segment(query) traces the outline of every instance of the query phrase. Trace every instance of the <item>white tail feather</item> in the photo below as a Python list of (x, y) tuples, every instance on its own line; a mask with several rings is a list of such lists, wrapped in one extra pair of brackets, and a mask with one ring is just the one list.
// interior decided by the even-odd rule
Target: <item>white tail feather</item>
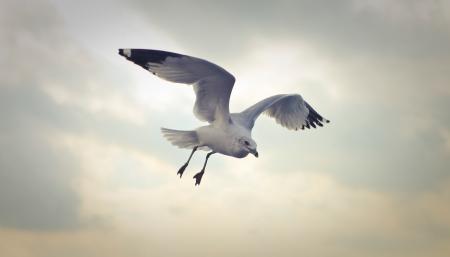
[(174, 145), (180, 148), (186, 148), (191, 149), (199, 145), (199, 142), (198, 137), (196, 131), (186, 131), (174, 130), (165, 128), (161, 128), (161, 131), (164, 137)]

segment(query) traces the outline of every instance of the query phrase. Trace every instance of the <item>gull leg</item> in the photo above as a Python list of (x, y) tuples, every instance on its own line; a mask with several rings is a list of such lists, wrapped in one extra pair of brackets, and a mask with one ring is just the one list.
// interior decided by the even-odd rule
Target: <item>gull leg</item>
[(209, 153), (208, 153), (205, 160), (202, 170), (193, 177), (194, 179), (195, 177), (196, 181), (195, 186), (199, 185), (200, 183), (205, 170), (206, 165), (209, 158), (212, 154), (217, 153), (213, 151)]
[(186, 163), (181, 167), (180, 168), (177, 173), (177, 175), (180, 175), (180, 179), (181, 178), (183, 174), (191, 159), (195, 151), (197, 150), (198, 146), (195, 146), (192, 151)]

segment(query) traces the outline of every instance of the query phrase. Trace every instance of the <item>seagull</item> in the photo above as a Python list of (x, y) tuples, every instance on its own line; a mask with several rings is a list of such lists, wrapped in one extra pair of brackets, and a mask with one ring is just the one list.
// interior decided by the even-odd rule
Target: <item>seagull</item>
[(201, 121), (208, 122), (208, 125), (199, 127), (194, 130), (178, 130), (161, 128), (162, 135), (174, 145), (178, 147), (192, 150), (185, 164), (179, 168), (177, 174), (181, 178), (193, 155), (198, 150), (208, 150), (202, 169), (194, 176), (195, 186), (200, 185), (210, 155), (217, 153), (238, 158), (245, 158), (249, 153), (258, 158), (257, 143), (251, 138), (251, 133), (257, 118), (263, 113), (275, 119), (278, 124), (290, 130), (315, 128), (329, 122), (319, 114), (298, 94), (279, 94), (264, 99), (238, 113), (230, 113), (229, 108), (230, 97), (235, 81), (234, 76), (221, 67), (208, 61), (194, 57), (166, 51), (142, 49), (119, 49), (119, 54), (128, 60), (142, 67), (146, 70), (159, 77), (170, 82), (192, 85), (196, 96), (193, 113)]

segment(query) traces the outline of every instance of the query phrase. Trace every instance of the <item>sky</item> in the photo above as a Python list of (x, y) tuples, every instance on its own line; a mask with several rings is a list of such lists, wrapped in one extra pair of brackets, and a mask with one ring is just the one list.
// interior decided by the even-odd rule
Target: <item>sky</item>
[[(450, 14), (450, 1), (439, 0), (245, 1), (116, 1), (0, 0), (0, 172), (0, 255), (12, 257), (103, 256), (224, 256), (407, 257), (422, 256), (441, 257), (450, 255)], [(268, 117), (259, 117), (252, 135), (258, 145), (259, 158), (238, 159), (217, 155), (211, 156), (201, 185), (195, 188), (192, 176), (200, 170), (206, 153), (196, 152), (181, 181), (175, 173), (189, 155), (189, 151), (175, 148), (160, 135), (160, 127), (188, 130), (204, 125), (192, 115), (195, 97), (190, 87), (162, 81), (117, 54), (117, 48), (142, 48), (166, 50), (203, 58), (222, 66), (237, 77), (230, 104), (231, 112), (237, 112), (268, 96), (283, 93), (298, 93), (332, 123), (323, 128), (297, 132), (284, 129)]]

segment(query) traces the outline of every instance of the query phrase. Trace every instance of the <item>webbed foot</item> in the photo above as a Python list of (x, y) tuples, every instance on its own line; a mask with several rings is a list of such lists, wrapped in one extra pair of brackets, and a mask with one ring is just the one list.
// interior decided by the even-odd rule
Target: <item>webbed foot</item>
[(201, 180), (204, 173), (204, 170), (202, 170), (202, 171), (196, 174), (193, 178), (197, 180), (196, 181), (195, 186), (200, 185)]
[(180, 178), (181, 178), (185, 170), (188, 165), (188, 163), (186, 163), (182, 166), (181, 166), (177, 173), (178, 176), (179, 174)]

